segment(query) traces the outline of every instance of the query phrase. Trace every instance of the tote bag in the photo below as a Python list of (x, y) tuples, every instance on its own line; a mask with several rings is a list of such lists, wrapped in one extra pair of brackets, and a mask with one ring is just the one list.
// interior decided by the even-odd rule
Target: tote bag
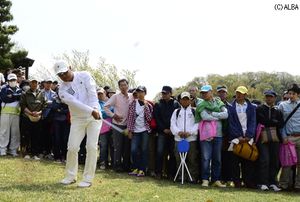
[(200, 141), (202, 141), (206, 140), (210, 138), (216, 137), (217, 133), (217, 121), (210, 121), (202, 120), (201, 122), (200, 120), (199, 127), (199, 131)]

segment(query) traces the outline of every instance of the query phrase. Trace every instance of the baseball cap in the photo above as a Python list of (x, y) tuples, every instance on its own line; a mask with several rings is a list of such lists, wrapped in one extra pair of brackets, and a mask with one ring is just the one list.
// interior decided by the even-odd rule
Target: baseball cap
[(266, 90), (264, 93), (265, 96), (271, 96), (276, 97), (277, 95), (275, 91), (271, 90)]
[(212, 86), (210, 85), (205, 85), (201, 87), (200, 92), (207, 92), (212, 90)]
[(139, 86), (136, 88), (136, 92), (141, 91), (146, 93), (147, 91), (146, 87), (144, 86)]
[(7, 80), (9, 81), (15, 79), (13, 80), (17, 80), (17, 78), (16, 74), (12, 73), (7, 76)]
[(56, 75), (60, 73), (67, 72), (69, 69), (69, 65), (64, 61), (58, 61), (54, 64), (54, 68), (53, 66)]
[(108, 90), (107, 88), (107, 93), (116, 93), (116, 91), (114, 89), (110, 88)]
[(172, 88), (169, 86), (163, 86), (162, 89), (163, 90), (160, 92), (164, 93), (168, 93), (166, 92), (172, 93)]
[(33, 77), (29, 77), (28, 80), (30, 82), (34, 81), (38, 82), (38, 80)]
[(44, 80), (46, 83), (52, 82), (51, 83), (53, 82), (51, 78), (48, 78)]
[(223, 91), (227, 92), (227, 86), (223, 85), (218, 85), (220, 86), (217, 86), (216, 90), (218, 91), (216, 92)]
[(236, 92), (239, 92), (243, 94), (247, 94), (248, 93), (248, 89), (244, 86), (239, 86), (236, 90)]
[(182, 99), (186, 97), (190, 99), (190, 93), (188, 92), (182, 92), (180, 98)]
[(298, 94), (300, 93), (300, 89), (298, 85), (296, 84), (292, 84), (290, 88), (289, 87), (288, 92), (291, 91), (292, 91)]
[(104, 93), (105, 92), (104, 88), (101, 87), (97, 89), (97, 93)]

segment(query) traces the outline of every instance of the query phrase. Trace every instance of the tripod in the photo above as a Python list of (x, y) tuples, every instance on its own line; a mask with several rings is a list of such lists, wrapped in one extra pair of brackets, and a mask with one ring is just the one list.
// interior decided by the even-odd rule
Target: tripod
[(177, 171), (176, 175), (174, 179), (174, 183), (175, 182), (177, 178), (180, 171), (181, 169), (181, 184), (183, 184), (184, 180), (184, 176), (185, 168), (189, 176), (189, 178), (192, 182), (192, 178), (190, 174), (189, 170), (185, 161), (186, 159), (189, 148), (189, 142), (185, 141), (187, 140), (183, 140), (179, 142), (177, 146), (177, 150), (178, 150), (181, 161)]

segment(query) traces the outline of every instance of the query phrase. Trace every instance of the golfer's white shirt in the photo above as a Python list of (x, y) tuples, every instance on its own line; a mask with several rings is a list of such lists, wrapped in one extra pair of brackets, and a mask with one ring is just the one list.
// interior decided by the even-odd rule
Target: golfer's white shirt
[(85, 118), (90, 117), (93, 110), (95, 109), (99, 109), (99, 104), (96, 91), (96, 85), (95, 81), (88, 72), (83, 71), (81, 72), (74, 72), (74, 77), (72, 82), (64, 82), (60, 85), (59, 90), (59, 95), (62, 101), (69, 106), (70, 113), (72, 118)]

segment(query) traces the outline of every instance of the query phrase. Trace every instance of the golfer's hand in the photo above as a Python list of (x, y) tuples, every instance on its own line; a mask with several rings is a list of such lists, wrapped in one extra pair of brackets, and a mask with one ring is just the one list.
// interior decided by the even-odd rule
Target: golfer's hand
[(116, 114), (113, 115), (115, 116), (111, 117), (118, 122), (120, 122), (124, 119), (122, 117)]
[(100, 114), (98, 110), (94, 109), (92, 112), (92, 116), (97, 120), (99, 120), (101, 118)]

